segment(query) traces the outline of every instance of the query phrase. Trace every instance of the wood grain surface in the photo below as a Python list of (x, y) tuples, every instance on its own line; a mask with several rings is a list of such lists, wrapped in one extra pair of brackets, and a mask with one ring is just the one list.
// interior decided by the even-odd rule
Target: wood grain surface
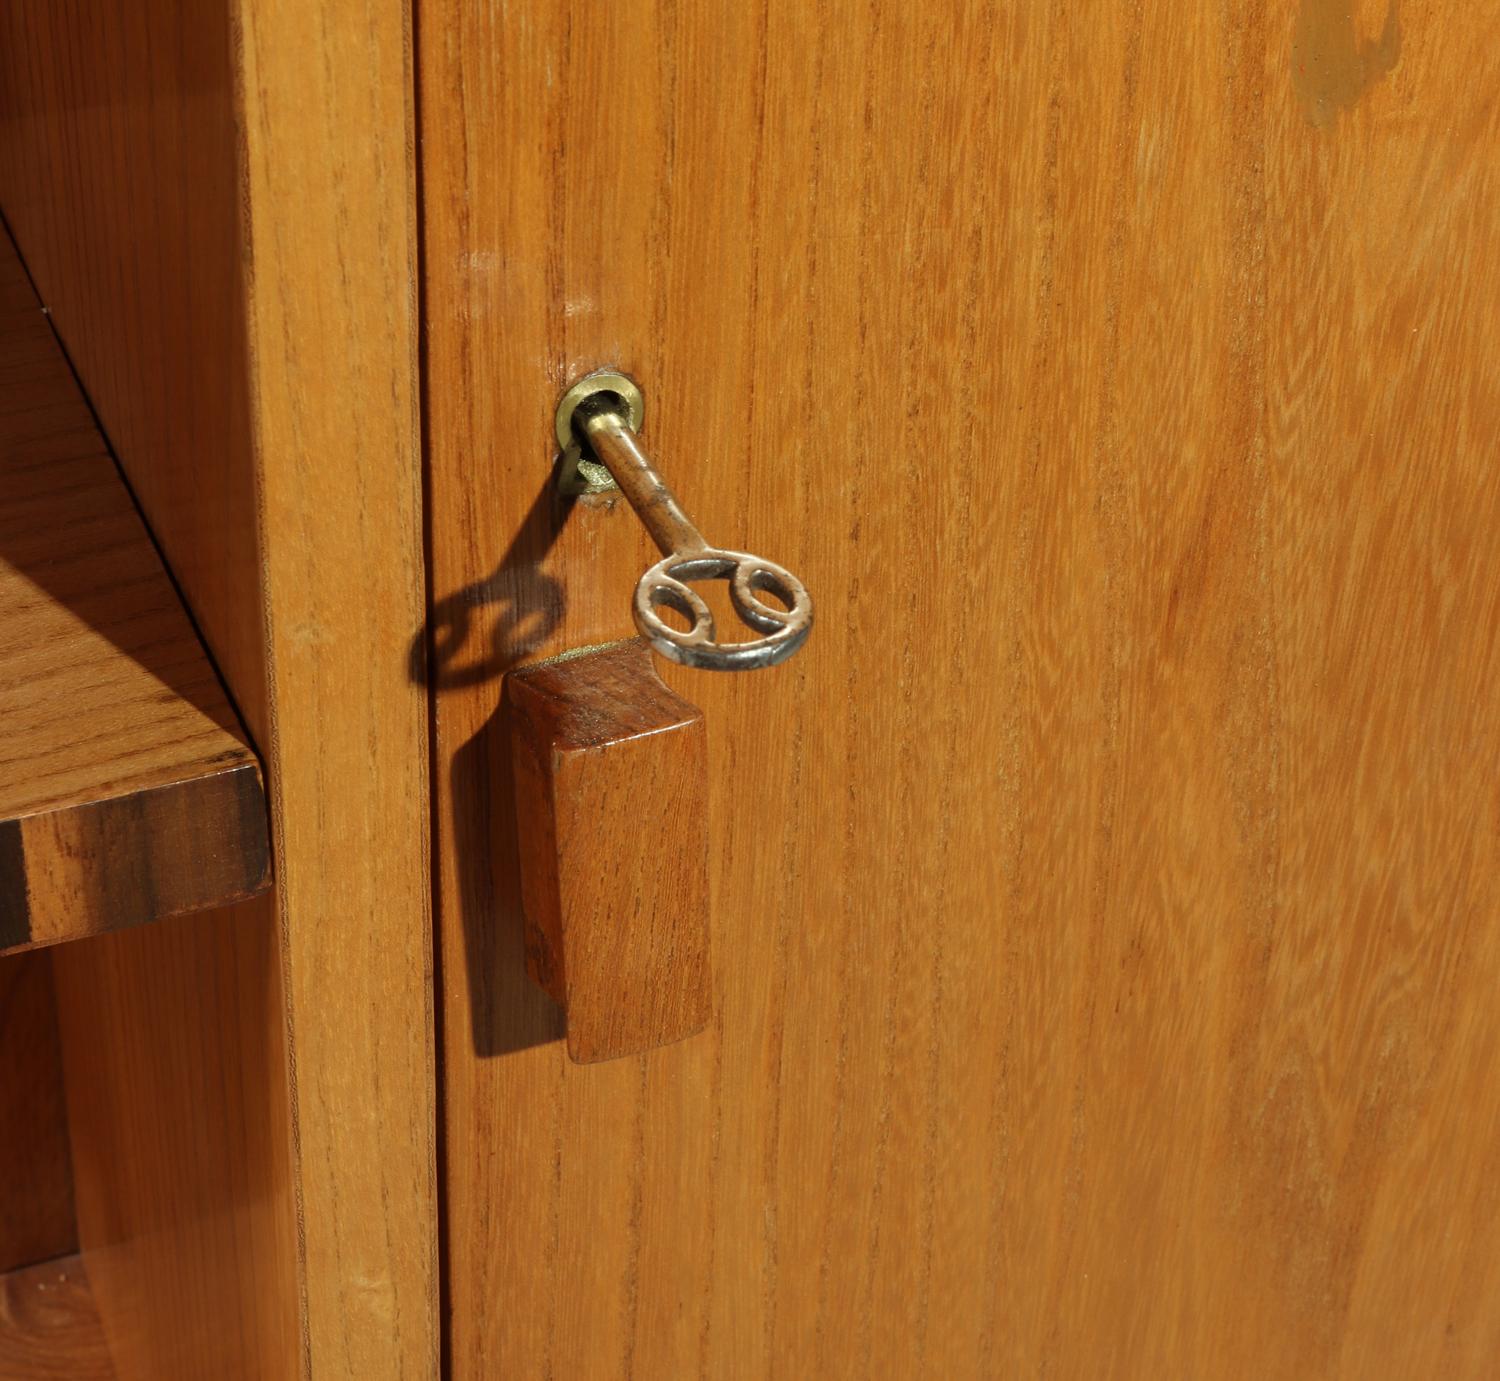
[[(269, 755), (267, 681), (248, 394), (231, 35), (227, 7), (154, 3), (112, 9), (19, 2), (0, 11), (0, 204), (44, 303), (190, 609), (259, 747)], [(77, 1161), (79, 1231), (123, 1381), (298, 1375), (304, 1350), (288, 1054), (276, 907), (266, 897), (234, 910), (53, 949), (65, 1061), (79, 1072), (66, 1089)]]
[(0, 958), (0, 1272), (77, 1251), (77, 1234), (54, 989), (46, 953), (23, 953)]
[(568, 1051), (582, 1063), (639, 1054), (702, 1030), (711, 1016), (707, 800), (707, 739), (701, 712), (662, 683), (645, 642), (633, 639), (508, 674), (500, 713), (508, 720), (514, 786), (521, 901), (526, 915), (528, 972), (564, 1009)]
[(298, 1373), (301, 1321), (296, 1285), (296, 1223), (286, 1211), (295, 1180), (288, 1103), (275, 1097), (286, 1063), (278, 988), (273, 900), (265, 896), (229, 910), (111, 933), (53, 950), (80, 1234), (96, 1305), (120, 1377), (153, 1381), (195, 1378), (291, 1378)]
[(239, 210), (241, 179), (230, 5), (169, 0), (104, 8), (19, 0), (0, 9), (0, 206), (119, 461), (245, 719), (263, 749), (267, 741), (258, 510), (248, 388), (245, 283)]
[(259, 767), (43, 314), (9, 239), (0, 236), (0, 678), (0, 953), (240, 901), (270, 886), (268, 827)]
[(11, 1381), (115, 1381), (117, 1373), (113, 1369), (81, 1257), (74, 1255), (0, 1275), (0, 1375)]
[[(1162, 5), (492, 5), (436, 0), (419, 9), (450, 1334), (455, 1376), (1491, 1376), (1499, 1368), (1500, 980), (1500, 470), (1496, 466), (1500, 171), (1494, 5)], [(624, 635), (646, 546), (630, 513), (598, 501), (560, 510), (548, 496), (552, 407), (571, 379), (602, 364), (626, 369), (646, 390), (645, 443), (706, 536), (786, 563), (818, 601), (807, 649), (776, 671), (718, 678), (668, 671), (709, 724), (715, 1020), (707, 1035), (629, 1061), (573, 1066), (524, 978), (509, 806), (493, 792), (498, 674), (512, 662)]]
[(407, 0), (247, 0), (236, 6), (245, 136), (250, 349), (272, 720), (273, 803), (294, 1048), (310, 1374), (317, 1379), (431, 1378), (439, 1367), (435, 1048), (430, 891), (427, 697), (407, 658), (425, 616), (421, 450), (418, 413), (413, 81)]
[[(216, 1010), (188, 1003), (170, 979), (138, 971), (147, 951), (121, 946), (91, 982), (164, 988), (182, 1023), (171, 1031), (180, 1078), (228, 1090), (224, 1116), (283, 1126), (294, 1163), (286, 1175), (274, 1160), (256, 1172), (283, 1219), (239, 1248), (290, 1253), (225, 1262), (205, 1249), (218, 1230), (212, 1214), (151, 1221), (124, 1168), (92, 1162), (132, 1205), (129, 1223), (143, 1232), (139, 1260), (168, 1273), (191, 1261), (205, 1277), (189, 1301), (221, 1308), (218, 1364), (190, 1375), (430, 1376), (436, 1367), (436, 1205), (425, 695), (407, 659), (424, 617), (417, 412), (411, 39), (404, 0), (195, 5), (176, 0), (103, 8), (24, 0), (0, 16), (0, 202), (110, 440), (267, 765), (277, 877), (272, 946), (227, 920), (180, 959), (188, 971), (222, 972), (256, 996), (262, 1029), (219, 1030)], [(99, 1110), (113, 1135), (182, 1170), (205, 1194), (226, 1192), (169, 1121), (145, 1102)], [(148, 1291), (139, 1356), (167, 1356), (175, 1295)], [(215, 1064), (239, 1044), (247, 1045), (244, 1079)], [(147, 1019), (150, 1007), (123, 1004), (120, 1023)], [(283, 1353), (289, 1300), (296, 1357)], [(143, 1064), (149, 1047), (120, 1036)]]

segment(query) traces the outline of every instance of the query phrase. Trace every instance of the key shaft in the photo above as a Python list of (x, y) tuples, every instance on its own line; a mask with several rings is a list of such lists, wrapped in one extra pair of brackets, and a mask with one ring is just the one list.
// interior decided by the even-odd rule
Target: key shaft
[(583, 406), (575, 413), (575, 427), (581, 423), (583, 435), (596, 458), (604, 464), (664, 556), (690, 556), (708, 549), (706, 542), (637, 441), (634, 432), (621, 412), (609, 406)]

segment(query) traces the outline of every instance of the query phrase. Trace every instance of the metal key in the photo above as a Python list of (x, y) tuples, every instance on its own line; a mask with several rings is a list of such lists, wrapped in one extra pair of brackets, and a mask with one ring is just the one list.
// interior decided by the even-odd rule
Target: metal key
[[(644, 573), (636, 587), (632, 609), (637, 628), (659, 654), (681, 664), (709, 670), (747, 670), (774, 665), (792, 656), (807, 638), (813, 620), (812, 601), (800, 581), (780, 565), (750, 554), (708, 545), (638, 443), (636, 433), (643, 416), (643, 400), (634, 382), (613, 371), (599, 371), (575, 383), (558, 406), (556, 431), (564, 452), (559, 482), (567, 493), (596, 492), (618, 485), (664, 557)], [(727, 579), (732, 605), (746, 625), (764, 636), (748, 642), (718, 643), (712, 613), (689, 581)], [(664, 605), (691, 621), (685, 631), (666, 623), (657, 611)], [(760, 599), (761, 594), (773, 595), (779, 606)]]

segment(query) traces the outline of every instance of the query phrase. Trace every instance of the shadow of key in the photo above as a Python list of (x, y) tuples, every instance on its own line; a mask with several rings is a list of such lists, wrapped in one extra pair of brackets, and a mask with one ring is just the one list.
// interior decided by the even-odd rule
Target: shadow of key
[[(474, 1050), (481, 1056), (494, 1056), (563, 1038), (563, 1011), (527, 976), (509, 737), (498, 703), (495, 713), (454, 755), (449, 772), (452, 829)], [(505, 672), (543, 645), (560, 624), (567, 605), (563, 583), (540, 569), (568, 518), (574, 500), (559, 495), (550, 477), (537, 495), (512, 542), (490, 574), (435, 602), (409, 653), (410, 678), (437, 693), (494, 682), (497, 690)]]
[[(550, 480), (539, 492), (511, 544), (492, 573), (433, 604), (427, 623), (413, 640), (408, 660), (411, 680), (442, 690), (472, 686), (500, 678), (506, 670), (543, 643), (559, 625), (567, 603), (561, 582), (539, 569), (571, 512), (573, 500), (559, 496)], [(482, 633), (478, 646), (473, 646), (477, 627)]]

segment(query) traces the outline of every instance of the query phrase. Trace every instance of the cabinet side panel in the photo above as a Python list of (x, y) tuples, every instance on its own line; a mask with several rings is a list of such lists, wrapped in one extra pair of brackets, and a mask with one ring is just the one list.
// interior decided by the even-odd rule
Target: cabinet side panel
[(0, 203), (29, 270), (135, 494), (257, 744), (266, 748), (265, 664), (256, 519), (256, 490), (248, 407), (232, 49), (227, 7), (170, 0), (119, 6), (75, 6), (20, 0), (0, 13)]
[(425, 598), (417, 376), (414, 172), (409, 16), (405, 0), (245, 0), (238, 7), (246, 165), (249, 348), (252, 406), (264, 515), (263, 563), (272, 690), (273, 818), (293, 1015), (311, 1370), (320, 1381), (434, 1376), (438, 1365), (436, 1114), (428, 855), (427, 700), (420, 674)]
[[(142, 506), (266, 761), (277, 882), (275, 911), (254, 911), (275, 937), (254, 954), (281, 993), (264, 1016), (285, 1026), (288, 1070), (257, 1063), (267, 1086), (239, 1085), (247, 1115), (281, 1117), (297, 1159), (278, 1211), (306, 1226), (297, 1251), (274, 1266), (276, 1286), (301, 1299), (304, 1359), (320, 1377), (429, 1376), (436, 1368), (436, 1208), (427, 862), (426, 697), (409, 657), (422, 638), (421, 480), (417, 430), (410, 38), (406, 3), (194, 4), (164, 0), (104, 12), (26, 0), (0, 20), (0, 200)], [(226, 1033), (208, 1028), (197, 1045), (210, 1052)], [(113, 1117), (148, 1119), (150, 1110), (113, 1107)], [(201, 958), (229, 964), (237, 948)]]
[[(162, 1), (112, 8), (20, 1), (0, 18), (0, 206), (120, 464), (254, 738), (269, 755), (267, 677), (245, 339), (233, 45), (227, 8)], [(165, 925), (148, 936), (71, 945), (55, 958), (81, 1241), (114, 1359), (122, 1377), (296, 1376), (301, 1366), (301, 1305), (281, 961), (274, 907), (266, 900)]]

